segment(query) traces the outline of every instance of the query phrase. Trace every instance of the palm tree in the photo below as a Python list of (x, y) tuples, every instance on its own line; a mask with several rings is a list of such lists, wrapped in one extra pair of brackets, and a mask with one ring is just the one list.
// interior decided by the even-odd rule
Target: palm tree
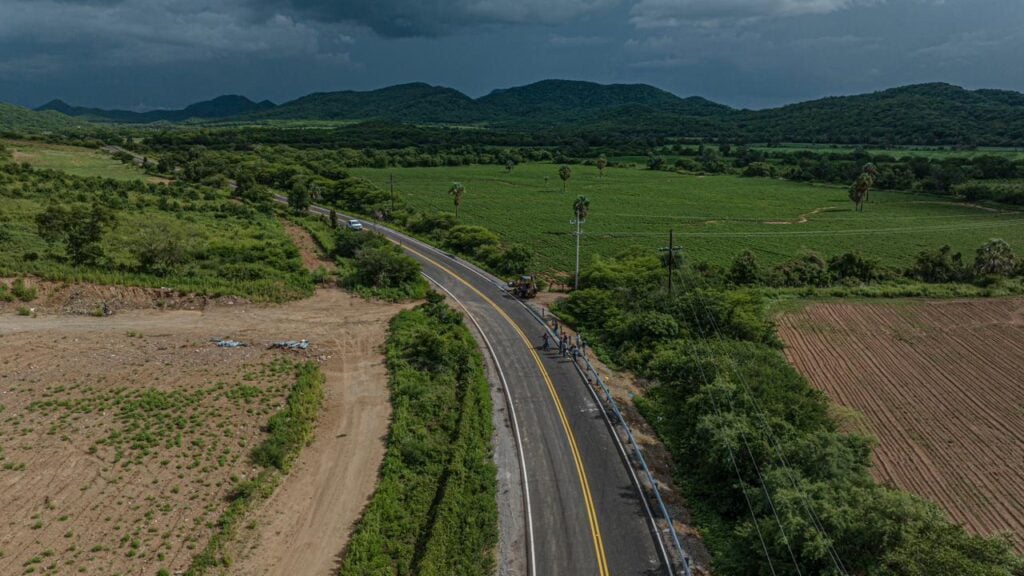
[(867, 173), (862, 173), (851, 186), (849, 192), (849, 197), (855, 204), (855, 211), (863, 211), (863, 204), (873, 183), (873, 178)]
[(454, 201), (456, 219), (458, 219), (459, 214), (459, 210), (462, 200), (463, 195), (465, 191), (465, 187), (460, 182), (454, 182), (451, 186), (448, 193), (453, 197), (453, 203)]
[(586, 196), (580, 195), (574, 202), (573, 207), (576, 218), (581, 221), (585, 221), (589, 211), (589, 201)]
[(872, 188), (876, 181), (879, 174), (879, 171), (877, 167), (874, 163), (868, 162), (862, 168), (862, 174), (868, 174), (871, 179), (871, 184), (865, 194), (865, 201), (868, 201), (870, 189)]
[(586, 197), (580, 194), (574, 202), (573, 207), (576, 218), (573, 222), (576, 226), (576, 253), (575, 274), (574, 289), (579, 290), (580, 262), (580, 240), (582, 233), (581, 227), (587, 216), (589, 211), (589, 201)]
[(571, 178), (572, 174), (572, 170), (570, 166), (566, 165), (562, 165), (558, 170), (559, 176), (563, 182), (563, 192), (566, 191), (567, 181)]

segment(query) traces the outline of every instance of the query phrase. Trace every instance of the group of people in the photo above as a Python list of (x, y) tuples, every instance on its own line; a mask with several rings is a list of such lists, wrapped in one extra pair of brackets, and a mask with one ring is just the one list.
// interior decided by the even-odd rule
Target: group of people
[[(585, 344), (579, 334), (572, 336), (565, 332), (560, 330), (560, 326), (557, 319), (552, 320), (552, 330), (555, 335), (556, 344), (560, 355), (564, 358), (571, 357), (575, 362), (584, 352), (585, 348)], [(542, 349), (546, 351), (551, 348), (550, 336), (547, 330), (542, 335)]]

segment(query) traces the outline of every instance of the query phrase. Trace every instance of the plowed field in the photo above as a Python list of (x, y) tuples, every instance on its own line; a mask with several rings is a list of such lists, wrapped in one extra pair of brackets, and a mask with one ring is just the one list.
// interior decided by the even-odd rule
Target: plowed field
[(874, 474), (880, 482), (891, 483), (940, 504), (953, 520), (980, 534), (1009, 533), (1019, 550), (1024, 549), (1024, 299), (904, 303), (820, 303), (779, 318), (779, 333), (787, 345), (786, 356), (815, 386), (826, 392), (835, 403), (861, 414), (850, 422), (877, 437), (880, 443), (874, 454)]

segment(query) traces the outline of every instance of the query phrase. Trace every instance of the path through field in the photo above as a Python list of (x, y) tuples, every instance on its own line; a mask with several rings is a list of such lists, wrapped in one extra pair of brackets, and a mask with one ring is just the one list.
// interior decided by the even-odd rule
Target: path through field
[(1024, 300), (1018, 299), (877, 303), (819, 303), (780, 317), (779, 324), (788, 359), (835, 402), (864, 416), (855, 426), (864, 427), (881, 441), (874, 454), (874, 475), (880, 482), (889, 482), (940, 504), (954, 520), (979, 534), (1009, 533), (1019, 551), (1024, 548), (1024, 399)]

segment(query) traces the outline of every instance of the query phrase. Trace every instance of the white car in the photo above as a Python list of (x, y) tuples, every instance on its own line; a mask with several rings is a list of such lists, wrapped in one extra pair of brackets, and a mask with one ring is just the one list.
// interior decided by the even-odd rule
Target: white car
[(347, 228), (354, 231), (359, 231), (363, 229), (363, 224), (358, 220), (353, 219), (347, 222)]

